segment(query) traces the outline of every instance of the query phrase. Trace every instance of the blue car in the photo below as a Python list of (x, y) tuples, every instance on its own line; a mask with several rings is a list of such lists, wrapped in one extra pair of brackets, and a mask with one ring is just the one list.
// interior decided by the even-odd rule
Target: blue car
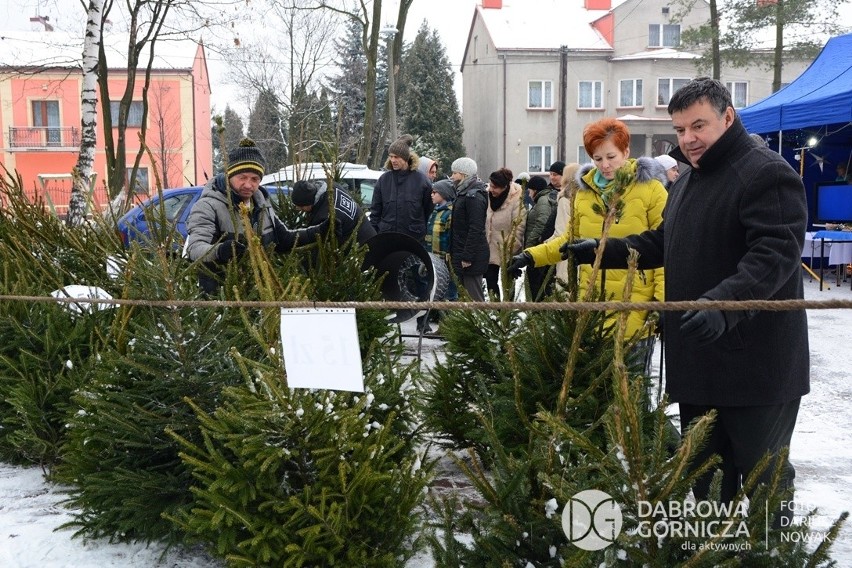
[[(134, 207), (119, 219), (116, 229), (124, 246), (129, 246), (131, 242), (147, 243), (179, 235), (181, 241), (174, 244), (178, 249), (187, 236), (187, 221), (192, 208), (201, 195), (204, 186), (193, 186), (183, 188), (169, 189), (162, 191), (162, 211), (160, 207), (160, 195), (154, 195)], [(289, 194), (289, 186), (264, 186), (274, 204), (277, 200), (280, 194)], [(158, 228), (152, 225), (159, 223), (161, 219), (165, 219), (165, 227)]]

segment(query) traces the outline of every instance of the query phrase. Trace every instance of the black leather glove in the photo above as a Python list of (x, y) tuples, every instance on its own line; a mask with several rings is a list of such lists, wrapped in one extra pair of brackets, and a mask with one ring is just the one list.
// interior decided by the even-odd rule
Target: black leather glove
[(282, 222), (278, 219), (274, 227), (274, 233), (276, 244), (275, 250), (279, 253), (290, 253), (297, 246), (302, 246), (312, 244), (317, 240), (317, 236), (321, 234), (325, 234), (329, 227), (330, 223), (328, 217), (319, 224), (304, 228), (294, 230), (289, 228)]
[(597, 239), (586, 238), (563, 244), (559, 249), (563, 260), (568, 259), (570, 255), (573, 255), (576, 264), (592, 264), (595, 259), (595, 252), (599, 243)]
[(246, 244), (234, 239), (226, 239), (217, 246), (216, 253), (217, 262), (226, 263), (235, 258), (240, 258), (245, 252), (247, 248)]
[(521, 269), (528, 266), (533, 265), (534, 262), (532, 257), (528, 252), (524, 251), (514, 256), (513, 256), (507, 268), (507, 272), (511, 278), (517, 278), (521, 276)]
[[(727, 326), (724, 314), (719, 310), (714, 310), (690, 310), (681, 315), (680, 326), (682, 337), (695, 340), (700, 345), (707, 345), (718, 339), (726, 330)], [(697, 300), (700, 302), (706, 302), (711, 301), (707, 298), (702, 297)]]

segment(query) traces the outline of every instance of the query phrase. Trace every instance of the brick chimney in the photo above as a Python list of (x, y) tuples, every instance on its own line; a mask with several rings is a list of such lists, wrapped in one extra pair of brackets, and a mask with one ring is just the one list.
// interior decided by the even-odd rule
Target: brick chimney
[(498, 10), (502, 8), (502, 0), (482, 0), (482, 8), (487, 9), (498, 9)]
[(584, 0), (584, 5), (585, 9), (590, 10), (611, 10), (611, 0)]

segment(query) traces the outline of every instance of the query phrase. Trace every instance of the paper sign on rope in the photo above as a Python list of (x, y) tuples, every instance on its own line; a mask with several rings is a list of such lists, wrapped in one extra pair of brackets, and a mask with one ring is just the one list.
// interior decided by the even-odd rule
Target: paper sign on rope
[(355, 309), (309, 308), (281, 308), (281, 339), (288, 386), (294, 388), (326, 389), (359, 392), (364, 392), (362, 369), (355, 314)]

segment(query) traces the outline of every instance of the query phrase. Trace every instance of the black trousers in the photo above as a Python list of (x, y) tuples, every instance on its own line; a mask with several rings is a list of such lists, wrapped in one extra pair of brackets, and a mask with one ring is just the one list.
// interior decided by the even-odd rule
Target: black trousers
[[(783, 447), (789, 447), (796, 421), (801, 399), (797, 398), (786, 403), (774, 405), (738, 407), (716, 407), (700, 405), (679, 404), (682, 434), (691, 422), (712, 409), (718, 412), (705, 447), (698, 452), (693, 465), (699, 466), (716, 453), (722, 458), (719, 468), (723, 473), (721, 488), (721, 502), (731, 502), (757, 464), (767, 452), (773, 457), (768, 466), (759, 477), (759, 483), (769, 483), (775, 471), (776, 463), (774, 459)], [(794, 487), (795, 470), (788, 458), (781, 466), (782, 470), (779, 489), (792, 491)], [(696, 500), (704, 500), (708, 498), (710, 484), (715, 471), (711, 470), (699, 479), (693, 488)], [(782, 526), (781, 517), (792, 520), (793, 511), (783, 508), (776, 517), (774, 526)], [(792, 495), (784, 499), (792, 499)]]
[(540, 267), (527, 266), (526, 273), (529, 285), (530, 297), (526, 300), (536, 302), (542, 300), (553, 293), (554, 279), (547, 277), (551, 267), (548, 266)]
[(499, 276), (500, 266), (495, 264), (488, 264), (485, 276), (486, 288), (489, 294), (497, 301), (501, 300), (501, 295), (499, 285)]

